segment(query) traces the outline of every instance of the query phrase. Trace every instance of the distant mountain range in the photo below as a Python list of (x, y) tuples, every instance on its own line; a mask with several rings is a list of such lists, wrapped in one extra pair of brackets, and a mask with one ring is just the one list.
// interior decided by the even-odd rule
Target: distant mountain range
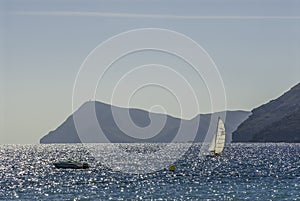
[[(229, 111), (210, 114), (201, 114), (190, 120), (179, 119), (168, 115), (153, 113), (138, 109), (131, 109), (118, 107), (95, 101), (90, 101), (85, 103), (62, 123), (58, 128), (41, 138), (40, 143), (99, 143), (106, 142), (121, 143), (144, 142), (203, 142), (207, 133), (206, 140), (210, 141), (216, 129), (217, 120), (220, 115), (224, 122), (227, 132), (227, 142), (231, 142), (231, 134), (250, 114), (250, 112), (244, 111)], [(226, 112), (226, 119), (223, 118)], [(157, 135), (153, 135), (147, 136), (153, 133)], [(73, 122), (76, 118), (76, 124)], [(134, 124), (130, 124), (131, 120)]]
[(299, 83), (277, 99), (270, 101), (270, 102), (252, 110), (252, 115), (248, 119), (243, 122), (233, 134), (233, 142), (296, 142), (300, 143), (300, 83)]

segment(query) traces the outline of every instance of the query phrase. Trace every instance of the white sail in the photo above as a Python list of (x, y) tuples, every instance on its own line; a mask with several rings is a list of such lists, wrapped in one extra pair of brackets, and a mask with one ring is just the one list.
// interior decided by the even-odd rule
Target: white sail
[(213, 138), (209, 148), (208, 150), (217, 153), (221, 153), (223, 151), (225, 143), (225, 126), (220, 117), (218, 120), (218, 122), (217, 129), (215, 134)]
[(225, 144), (225, 126), (222, 120), (219, 117), (217, 132), (216, 136), (215, 149), (215, 153), (221, 153), (223, 151)]

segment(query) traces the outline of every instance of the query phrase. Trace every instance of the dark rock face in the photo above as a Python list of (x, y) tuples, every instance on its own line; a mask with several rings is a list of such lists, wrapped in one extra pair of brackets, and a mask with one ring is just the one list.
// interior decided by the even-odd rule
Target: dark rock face
[(277, 99), (270, 101), (270, 102), (252, 110), (252, 114), (247, 120), (243, 122), (233, 134), (233, 142), (300, 142), (300, 83), (299, 83)]
[[(105, 142), (122, 143), (145, 142), (186, 142), (190, 141), (197, 142), (203, 142), (207, 133), (211, 137), (216, 129), (217, 120), (219, 116), (224, 116), (224, 112), (209, 114), (199, 115), (190, 120), (185, 120), (162, 114), (150, 113), (144, 110), (123, 108), (118, 107), (99, 102), (90, 101), (85, 103), (55, 130), (50, 132), (41, 139), (39, 143), (100, 143)], [(231, 134), (237, 127), (237, 126), (249, 116), (250, 112), (240, 111), (227, 111), (225, 124), (227, 131), (227, 142), (231, 141)], [(155, 135), (148, 137), (149, 133), (154, 133)], [(209, 126), (211, 122), (211, 128)]]

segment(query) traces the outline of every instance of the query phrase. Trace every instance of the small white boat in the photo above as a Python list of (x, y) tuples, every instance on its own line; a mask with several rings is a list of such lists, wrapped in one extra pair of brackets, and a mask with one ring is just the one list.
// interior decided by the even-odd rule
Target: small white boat
[(89, 168), (89, 167), (88, 163), (82, 162), (80, 162), (69, 160), (65, 161), (61, 161), (53, 163), (53, 164), (56, 168), (69, 169), (85, 169)]
[(223, 151), (225, 144), (225, 138), (226, 136), (225, 127), (224, 123), (220, 117), (218, 119), (217, 129), (215, 134), (210, 145), (208, 150), (213, 154), (207, 156), (210, 157), (216, 157), (221, 155), (219, 154)]

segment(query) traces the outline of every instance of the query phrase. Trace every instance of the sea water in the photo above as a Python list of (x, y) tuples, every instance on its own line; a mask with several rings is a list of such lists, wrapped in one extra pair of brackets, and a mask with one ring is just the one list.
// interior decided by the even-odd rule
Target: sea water
[[(150, 172), (135, 174), (126, 173), (122, 169), (118, 171), (94, 157), (89, 148), (81, 144), (59, 145), (0, 145), (0, 200), (94, 200), (112, 200), (139, 199), (168, 200), (172, 199), (183, 200), (300, 200), (300, 144), (286, 144), (282, 143), (276, 144), (268, 143), (266, 144), (231, 144), (227, 145), (221, 157), (215, 158), (206, 157), (199, 151), (201, 145), (194, 145), (180, 158), (174, 162), (176, 169), (173, 173), (168, 171), (168, 167)], [(68, 158), (87, 162), (92, 166), (88, 169), (74, 170), (56, 169), (52, 163), (58, 160)], [(127, 146), (131, 149), (128, 153), (135, 153), (144, 154), (157, 151), (160, 147), (156, 144), (120, 144), (123, 148)], [(113, 147), (117, 144), (100, 144), (92, 146)], [(163, 161), (165, 156), (158, 156), (158, 161)], [(175, 143), (171, 146), (183, 146)], [(103, 151), (104, 156), (110, 154)]]

